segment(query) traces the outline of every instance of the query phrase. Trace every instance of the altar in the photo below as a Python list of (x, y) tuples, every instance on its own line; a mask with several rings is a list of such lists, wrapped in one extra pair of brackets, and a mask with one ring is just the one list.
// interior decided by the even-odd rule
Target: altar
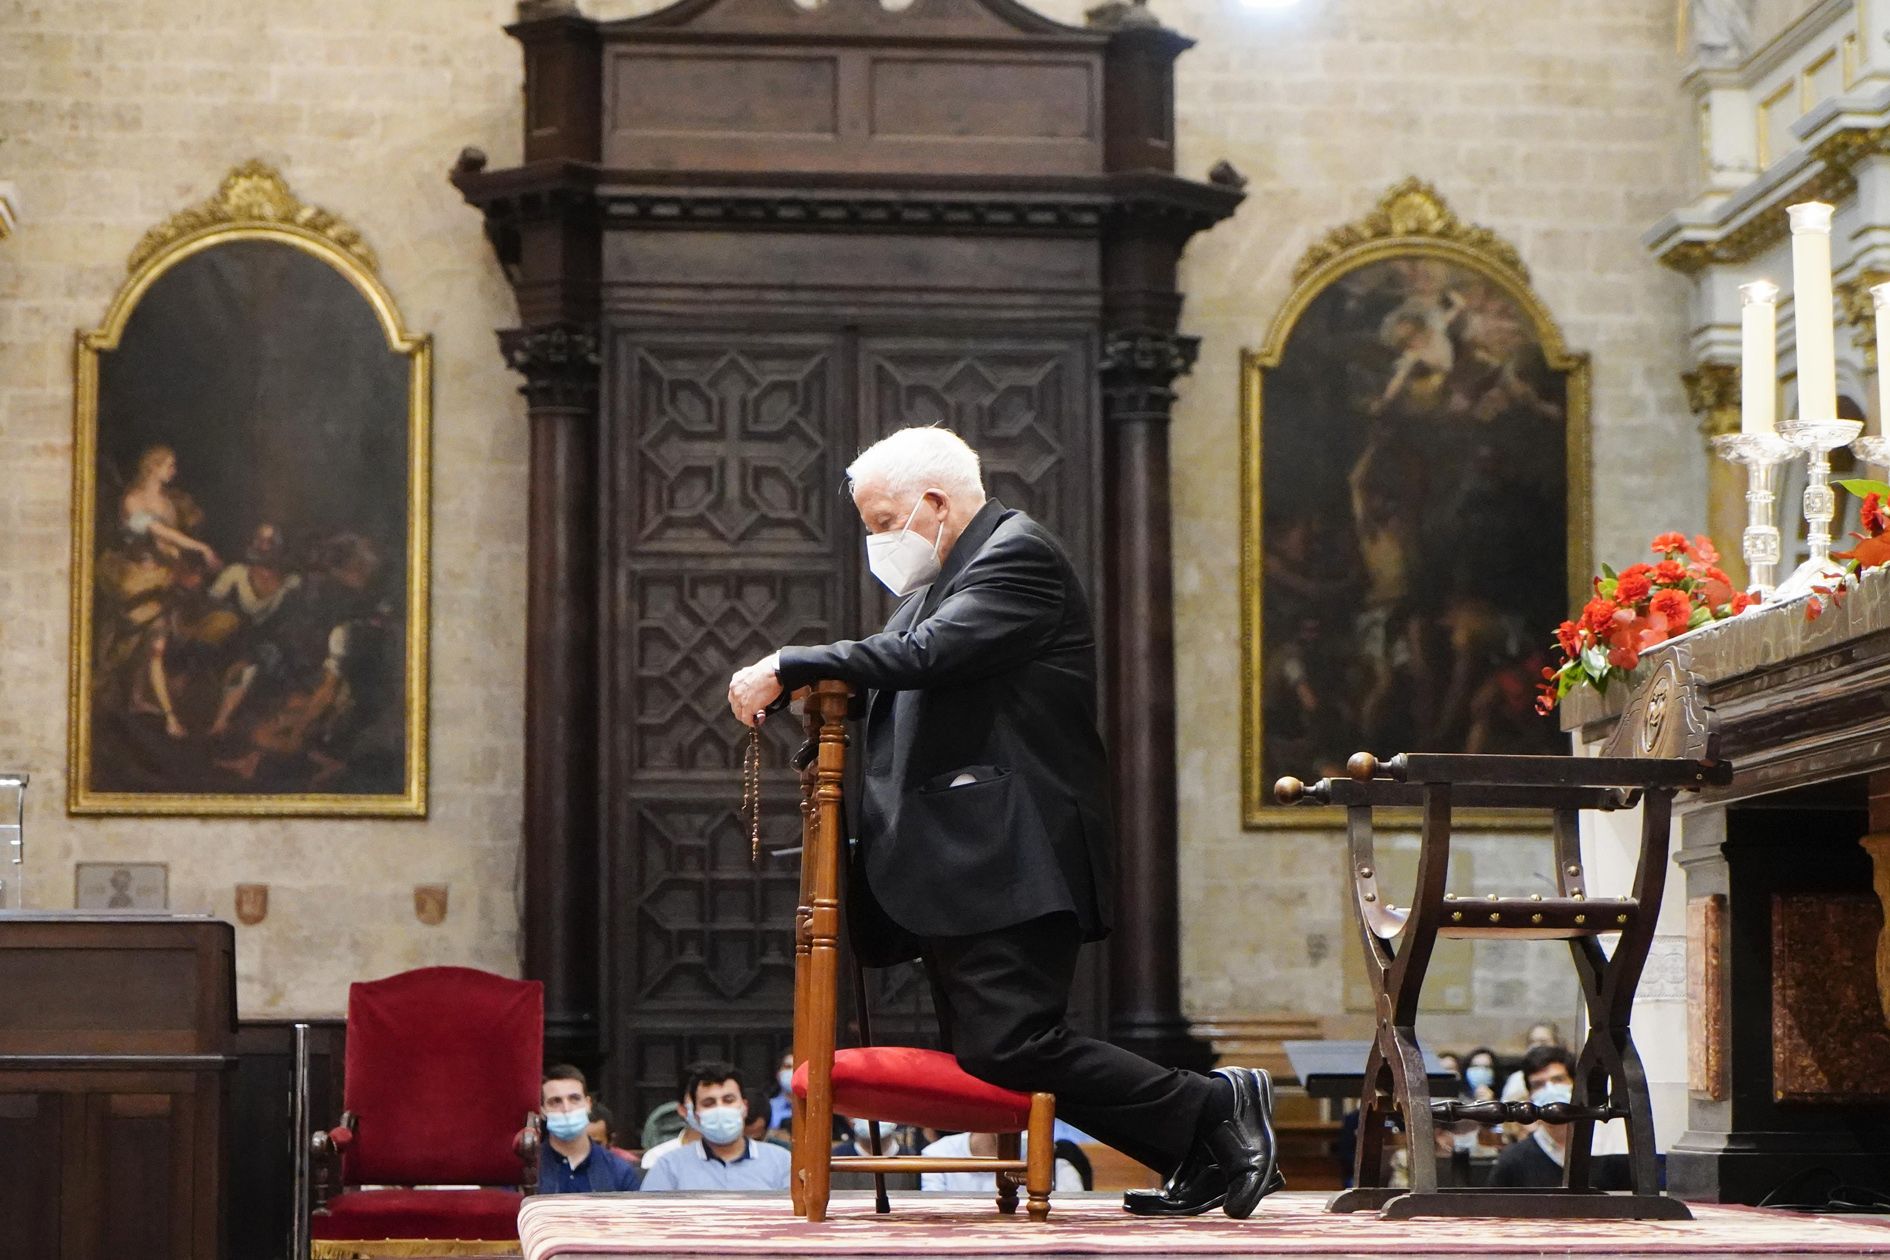
[[(1803, 601), (1754, 610), (1663, 643), (1643, 657), (1635, 681), (1670, 658), (1690, 672), (1735, 773), (1731, 784), (1680, 801), (1676, 867), (1633, 1018), (1646, 1066), (1670, 1192), (1691, 1200), (1754, 1203), (1795, 1175), (1822, 1169), (1847, 1182), (1890, 1190), (1890, 933), (1885, 933), (1885, 906), (1890, 903), (1890, 572), (1878, 570), (1812, 620)], [(1613, 729), (1634, 686), (1571, 692), (1560, 713), (1579, 751), (1592, 753)], [(1631, 868), (1639, 837), (1633, 815), (1608, 818), (1585, 832), (1582, 843), (1595, 886)]]

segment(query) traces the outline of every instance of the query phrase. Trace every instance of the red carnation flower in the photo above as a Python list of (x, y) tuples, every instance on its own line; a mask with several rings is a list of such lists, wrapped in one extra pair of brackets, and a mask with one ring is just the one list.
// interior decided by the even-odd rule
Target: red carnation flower
[(1617, 608), (1616, 602), (1608, 599), (1597, 598), (1589, 601), (1582, 611), (1582, 626), (1598, 637), (1606, 633), (1614, 619)]
[(1675, 585), (1685, 580), (1688, 575), (1685, 566), (1677, 560), (1662, 560), (1654, 569), (1653, 578), (1655, 582), (1666, 585)]
[(1759, 602), (1746, 592), (1742, 591), (1736, 591), (1733, 596), (1731, 602), (1731, 611), (1735, 615), (1744, 611), (1748, 608)]
[(1694, 536), (1692, 551), (1696, 559), (1705, 564), (1709, 565), (1716, 564), (1721, 557), (1709, 536), (1703, 534)]
[(1649, 596), (1651, 589), (1651, 581), (1644, 571), (1643, 573), (1623, 573), (1616, 582), (1615, 600), (1622, 605), (1637, 605)]
[(1654, 553), (1666, 556), (1689, 554), (1691, 548), (1685, 536), (1678, 532), (1670, 532), (1658, 536), (1651, 542), (1651, 549)]
[(1580, 650), (1580, 634), (1582, 627), (1572, 620), (1566, 620), (1557, 627), (1556, 636), (1558, 644), (1564, 656), (1571, 659), (1578, 655)]
[(1676, 634), (1685, 631), (1692, 614), (1692, 602), (1686, 593), (1678, 590), (1664, 590), (1654, 594), (1650, 600), (1649, 611), (1649, 620), (1664, 620), (1669, 633)]
[(1865, 496), (1860, 514), (1862, 524), (1873, 536), (1883, 533), (1890, 524), (1890, 518), (1886, 515), (1881, 497), (1874, 492)]
[(1623, 578), (1651, 574), (1653, 570), (1653, 565), (1643, 562), (1637, 562), (1622, 570), (1619, 576)]

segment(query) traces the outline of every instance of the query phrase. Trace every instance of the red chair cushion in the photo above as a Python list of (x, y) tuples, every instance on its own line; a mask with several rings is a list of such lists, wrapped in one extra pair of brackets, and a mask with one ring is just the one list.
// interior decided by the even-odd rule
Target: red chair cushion
[(513, 1143), (526, 1117), (539, 1108), (544, 1023), (542, 985), (462, 967), (429, 967), (350, 986), (346, 1035), (344, 1108), (356, 1117), (342, 1160), (342, 1185), (517, 1185), (523, 1176)]
[(457, 1190), (385, 1189), (346, 1191), (330, 1199), (326, 1211), (311, 1215), (311, 1236), (318, 1239), (347, 1240), (421, 1239), (509, 1241), (517, 1239), (517, 1215), (524, 1196), (517, 1192), (494, 1189)]
[[(889, 1046), (840, 1050), (835, 1053), (832, 1078), (833, 1108), (842, 1115), (916, 1126), (981, 1133), (1017, 1132), (1027, 1128), (1031, 1096), (992, 1085), (966, 1073), (951, 1054), (909, 1047)], [(806, 1098), (808, 1065), (805, 1061), (796, 1067), (791, 1084), (797, 1097)]]

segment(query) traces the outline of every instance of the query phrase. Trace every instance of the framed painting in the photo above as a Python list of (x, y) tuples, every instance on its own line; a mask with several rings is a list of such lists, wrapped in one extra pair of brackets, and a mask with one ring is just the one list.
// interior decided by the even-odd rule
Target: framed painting
[(430, 340), (407, 332), (359, 234), (331, 215), (298, 202), (275, 171), (253, 162), (230, 173), (216, 196), (145, 234), (101, 327), (77, 338), (68, 809), (77, 814), (424, 815), (426, 794)]
[[(1487, 231), (1462, 223), (1429, 186), (1407, 179), (1362, 220), (1334, 231), (1299, 262), (1294, 286), (1262, 349), (1243, 354), (1242, 756), (1243, 816), (1247, 827), (1338, 825), (1338, 816), (1274, 806), (1271, 785), (1285, 774), (1308, 780), (1339, 773), (1352, 752), (1444, 751), (1542, 753), (1566, 751), (1557, 726), (1532, 707), (1554, 628), (1580, 593), (1588, 571), (1588, 368), (1585, 356), (1570, 353), (1514, 250)], [(1517, 826), (1516, 815), (1478, 818), (1482, 825)]]

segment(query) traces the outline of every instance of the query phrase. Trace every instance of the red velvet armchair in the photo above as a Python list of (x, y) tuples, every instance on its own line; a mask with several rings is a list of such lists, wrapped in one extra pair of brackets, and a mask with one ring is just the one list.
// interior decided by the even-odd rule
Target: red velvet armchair
[[(537, 1130), (544, 1027), (542, 985), (460, 967), (431, 967), (349, 986), (342, 1115), (334, 1127), (315, 1131), (297, 1161), (297, 1227), (291, 1260), (352, 1260), (356, 1257), (513, 1254), (517, 1249), (516, 1217), (523, 1196), (535, 1189), (538, 1165)], [(298, 1025), (296, 1122), (298, 1134), (308, 1132), (306, 1062)]]

